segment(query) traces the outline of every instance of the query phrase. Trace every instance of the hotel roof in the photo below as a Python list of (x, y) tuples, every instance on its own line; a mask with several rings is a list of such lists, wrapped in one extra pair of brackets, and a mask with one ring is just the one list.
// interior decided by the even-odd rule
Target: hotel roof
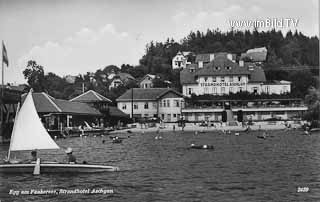
[(226, 75), (249, 75), (250, 73), (246, 67), (241, 67), (236, 63), (222, 56), (218, 56), (220, 57), (217, 57), (212, 61), (204, 66), (203, 68), (199, 69), (196, 73), (197, 76), (204, 76)]
[(70, 100), (70, 101), (75, 102), (83, 102), (87, 103), (98, 102), (111, 102), (109, 103), (113, 102), (109, 99), (96, 92), (92, 90), (90, 90), (86, 92)]
[[(210, 61), (210, 55), (214, 55), (214, 58), (219, 57), (223, 57), (227, 58), (227, 55), (231, 53), (223, 52), (219, 52), (217, 53), (211, 53), (197, 54), (196, 57), (195, 61), (197, 64), (200, 60), (201, 61), (205, 63), (211, 62)], [(236, 54), (230, 54), (232, 55), (232, 59), (235, 60), (236, 58)]]
[[(133, 88), (133, 100), (157, 100), (166, 94), (170, 92), (174, 93), (175, 94), (180, 97), (183, 97), (183, 95), (176, 91), (172, 89), (168, 88)], [(132, 97), (132, 89), (129, 89), (122, 95), (120, 97), (115, 100), (117, 101), (131, 101)]]
[[(180, 83), (183, 84), (197, 84), (196, 80), (196, 76), (219, 76), (242, 75), (249, 75), (250, 77), (249, 82), (266, 82), (266, 79), (264, 71), (262, 68), (258, 67), (253, 63), (244, 63), (243, 67), (240, 66), (236, 63), (222, 56), (217, 56), (214, 60), (207, 64), (205, 64), (203, 68), (198, 68), (197, 65), (193, 66), (189, 66), (185, 69), (183, 69), (180, 73)], [(194, 67), (195, 67), (195, 71), (193, 72), (189, 71)]]

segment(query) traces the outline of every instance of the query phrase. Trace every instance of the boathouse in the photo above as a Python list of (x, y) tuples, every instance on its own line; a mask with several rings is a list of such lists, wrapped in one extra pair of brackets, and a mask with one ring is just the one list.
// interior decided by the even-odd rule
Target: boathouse
[(75, 102), (81, 103), (85, 103), (98, 110), (103, 115), (100, 119), (100, 125), (102, 122), (104, 126), (111, 126), (118, 125), (119, 122), (126, 123), (127, 123), (130, 119), (128, 115), (124, 113), (116, 107), (114, 106), (110, 106), (112, 105), (112, 101), (104, 96), (92, 90), (90, 90), (70, 100), (72, 102), (77, 103)]
[[(99, 111), (85, 103), (71, 102), (67, 100), (57, 99), (43, 92), (39, 93), (34, 93), (32, 94), (34, 101), (36, 109), (42, 121), (48, 130), (53, 131), (57, 130), (61, 130), (67, 127), (68, 128), (83, 126), (85, 125), (85, 121), (89, 123), (97, 123), (102, 115)], [(26, 94), (22, 95), (22, 100), (24, 100)]]

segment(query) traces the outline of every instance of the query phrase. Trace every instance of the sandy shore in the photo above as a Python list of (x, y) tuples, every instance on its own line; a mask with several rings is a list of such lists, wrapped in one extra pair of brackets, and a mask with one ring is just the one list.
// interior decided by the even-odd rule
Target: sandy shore
[[(144, 125), (138, 124), (134, 124), (137, 126), (134, 128), (112, 131), (111, 134), (116, 133), (125, 133), (129, 130), (134, 133), (142, 133), (153, 132), (157, 132), (158, 130), (162, 132), (173, 131), (182, 131), (182, 128), (177, 125), (179, 124), (168, 123), (161, 127), (158, 123), (155, 127), (148, 127)], [(240, 123), (238, 126), (229, 126), (225, 124), (215, 126), (201, 126), (198, 124), (187, 123), (185, 127), (184, 126), (183, 131), (191, 131), (195, 132), (196, 131), (200, 132), (205, 131), (242, 131), (246, 130), (246, 127), (242, 127)], [(262, 122), (260, 123), (255, 123), (254, 125), (250, 125), (250, 130), (281, 130), (286, 129), (286, 127), (283, 123), (271, 124), (270, 124)], [(301, 128), (301, 124), (291, 124), (292, 129), (293, 128)]]

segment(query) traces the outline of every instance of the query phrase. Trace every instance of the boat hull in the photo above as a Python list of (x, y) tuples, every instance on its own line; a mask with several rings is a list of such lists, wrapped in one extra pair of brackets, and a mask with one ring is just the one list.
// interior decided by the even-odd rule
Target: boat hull
[[(80, 164), (68, 164), (48, 163), (41, 163), (40, 166), (40, 173), (85, 173), (106, 172), (110, 172), (119, 171), (119, 167), (107, 166), (100, 165)], [(34, 168), (36, 164), (4, 164), (0, 165), (0, 173), (33, 173)]]

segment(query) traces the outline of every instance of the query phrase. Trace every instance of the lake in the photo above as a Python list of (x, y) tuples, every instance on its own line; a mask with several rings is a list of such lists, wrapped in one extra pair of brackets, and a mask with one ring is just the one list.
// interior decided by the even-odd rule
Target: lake
[[(120, 167), (121, 172), (88, 174), (43, 174), (37, 177), (30, 174), (16, 175), (0, 174), (0, 201), (45, 201), (81, 201), (212, 201), (320, 201), (320, 133), (314, 133), (310, 136), (301, 135), (303, 131), (271, 131), (271, 137), (264, 139), (256, 138), (261, 132), (255, 131), (238, 136), (223, 134), (216, 132), (201, 133), (196, 135), (192, 132), (161, 132), (162, 139), (155, 140), (156, 133), (118, 134), (123, 137), (131, 136), (119, 144), (114, 144), (107, 136), (99, 137), (60, 139), (56, 141), (62, 147), (72, 147), (79, 163), (85, 161), (92, 163), (111, 165)], [(84, 194), (80, 193), (36, 195), (26, 192), (22, 195), (21, 191), (40, 190), (89, 190), (108, 191), (113, 193), (106, 193)], [(65, 155), (63, 150), (56, 152), (40, 151), (38, 156), (48, 160), (61, 160)], [(208, 150), (188, 149), (191, 143), (213, 145), (216, 149)], [(6, 156), (8, 146), (1, 145), (0, 150), (1, 159)], [(20, 158), (27, 158), (30, 154), (20, 152), (15, 155)], [(15, 191), (20, 191), (19, 195), (12, 195)]]

